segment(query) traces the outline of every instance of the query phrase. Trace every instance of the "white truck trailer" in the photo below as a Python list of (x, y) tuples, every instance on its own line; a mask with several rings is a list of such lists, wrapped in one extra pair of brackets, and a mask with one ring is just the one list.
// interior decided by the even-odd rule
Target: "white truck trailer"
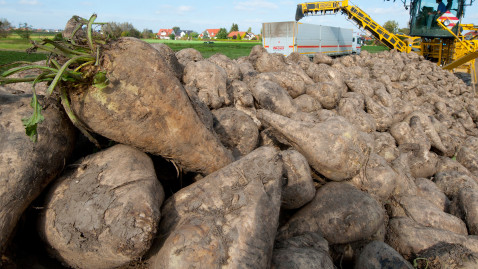
[(263, 23), (263, 36), (262, 40), (263, 46), (269, 53), (280, 53), (287, 56), (293, 52), (297, 52), (312, 57), (315, 53), (320, 52), (332, 56), (338, 56), (356, 53), (359, 54), (361, 46), (357, 37), (354, 37), (352, 29), (346, 29), (342, 28), (302, 23), (291, 21), (286, 22), (275, 22)]

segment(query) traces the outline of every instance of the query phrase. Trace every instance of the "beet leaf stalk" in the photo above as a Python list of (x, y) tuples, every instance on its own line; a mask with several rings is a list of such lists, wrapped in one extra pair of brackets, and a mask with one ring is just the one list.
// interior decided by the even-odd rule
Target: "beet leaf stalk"
[[(63, 108), (71, 121), (84, 135), (99, 148), (99, 143), (89, 134), (88, 129), (74, 114), (70, 106), (67, 89), (64, 83), (78, 83), (91, 84), (99, 88), (107, 87), (108, 80), (105, 72), (100, 71), (98, 67), (101, 49), (101, 44), (105, 44), (106, 38), (94, 32), (93, 25), (103, 24), (95, 22), (97, 15), (93, 14), (89, 20), (77, 17), (77, 24), (71, 35), (72, 38), (68, 39), (55, 37), (55, 39), (44, 39), (39, 43), (32, 41), (33, 47), (27, 50), (27, 52), (34, 52), (38, 50), (49, 52), (50, 54), (47, 61), (47, 66), (37, 65), (27, 62), (15, 62), (8, 65), (15, 66), (0, 74), (0, 85), (24, 82), (28, 82), (32, 83), (32, 98), (31, 105), (33, 109), (32, 115), (28, 118), (23, 118), (22, 121), (27, 134), (34, 143), (38, 138), (37, 127), (44, 119), (42, 112), (42, 107), (37, 98), (35, 87), (39, 82), (48, 82), (49, 86), (46, 92), (46, 98), (50, 97), (55, 91), (59, 94)], [(15, 78), (10, 75), (32, 69), (42, 72), (37, 76)], [(87, 34), (75, 36), (80, 31), (86, 31)]]

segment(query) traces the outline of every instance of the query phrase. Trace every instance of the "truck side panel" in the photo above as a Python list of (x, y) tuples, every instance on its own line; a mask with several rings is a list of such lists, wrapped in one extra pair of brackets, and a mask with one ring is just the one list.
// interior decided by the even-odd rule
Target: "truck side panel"
[(293, 22), (279, 22), (275, 23), (263, 23), (263, 47), (270, 53), (280, 53), (286, 56), (294, 52), (294, 44), (295, 34), (297, 30), (297, 23)]
[(287, 56), (293, 52), (295, 52), (312, 57), (315, 53), (320, 52), (332, 56), (352, 54), (353, 38), (353, 33), (352, 29), (348, 29), (294, 22), (275, 22), (271, 23), (263, 23), (263, 47), (270, 53), (280, 53)]
[(323, 35), (324, 45), (323, 45), (327, 50), (327, 54), (336, 56), (341, 55), (351, 54), (352, 52), (353, 31), (350, 29), (346, 29), (335, 27), (327, 27), (327, 31), (323, 31), (327, 34)]
[(321, 41), (322, 30), (322, 26), (318, 25), (306, 24), (301, 24), (299, 22), (297, 26), (298, 28), (296, 40), (296, 46), (297, 50), (296, 51), (302, 54), (312, 57), (316, 52), (322, 52)]

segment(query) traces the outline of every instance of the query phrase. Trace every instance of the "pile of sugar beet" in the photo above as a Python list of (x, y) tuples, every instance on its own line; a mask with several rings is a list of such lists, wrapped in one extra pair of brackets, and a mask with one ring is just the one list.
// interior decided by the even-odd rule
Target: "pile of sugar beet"
[(32, 143), (26, 135), (21, 119), (31, 114), (31, 93), (20, 85), (1, 87), (0, 94), (0, 238), (2, 258), (0, 264), (8, 268), (59, 268), (63, 267), (80, 268), (414, 268), (478, 268), (478, 102), (472, 89), (454, 75), (417, 55), (388, 51), (376, 54), (366, 53), (336, 58), (316, 54), (313, 60), (296, 52), (288, 56), (267, 53), (261, 46), (255, 46), (249, 56), (233, 60), (219, 53), (205, 60), (196, 49), (184, 49), (175, 53), (164, 44), (148, 44), (135, 38), (121, 38), (104, 46), (100, 65), (107, 73), (109, 84), (105, 89), (74, 85), (68, 89), (72, 110), (81, 122), (106, 146), (99, 150), (74, 128), (55, 98), (40, 97), (45, 119), (38, 127), (38, 142)]

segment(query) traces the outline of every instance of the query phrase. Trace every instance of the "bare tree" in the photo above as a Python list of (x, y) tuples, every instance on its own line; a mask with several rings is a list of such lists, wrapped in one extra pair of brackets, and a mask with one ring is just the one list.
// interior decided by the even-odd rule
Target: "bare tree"
[(142, 34), (141, 32), (141, 36), (143, 39), (147, 39), (154, 38), (154, 35), (152, 30), (150, 29), (143, 29)]
[(19, 27), (16, 31), (17, 34), (21, 37), (25, 39), (29, 39), (32, 32), (32, 26), (27, 24), (28, 23), (21, 23), (20, 22)]
[(117, 38), (122, 36), (126, 36), (137, 37), (137, 38), (141, 37), (141, 32), (138, 31), (132, 24), (127, 22), (123, 23), (122, 23), (111, 22), (104, 25), (103, 25), (102, 29), (104, 33), (113, 38)]
[(7, 19), (1, 18), (0, 21), (0, 37), (2, 37), (4, 38), (8, 36), (8, 33), (11, 27), (11, 25), (9, 21)]

